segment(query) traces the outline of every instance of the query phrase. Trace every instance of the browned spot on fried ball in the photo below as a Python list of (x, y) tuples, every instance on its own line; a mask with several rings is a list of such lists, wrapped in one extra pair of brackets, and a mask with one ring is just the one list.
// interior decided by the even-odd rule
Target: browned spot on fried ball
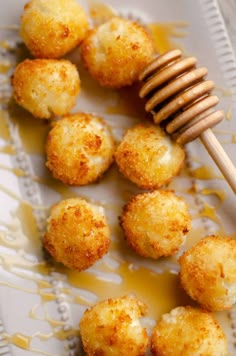
[(43, 239), (44, 246), (57, 262), (59, 262), (72, 269), (79, 271), (87, 269), (107, 253), (110, 243), (110, 232), (104, 213), (103, 208), (87, 202), (80, 198), (73, 198), (71, 199), (63, 200), (53, 206), (47, 223), (47, 229)]
[(101, 302), (86, 310), (80, 322), (80, 333), (82, 340), (84, 350), (88, 356), (96, 355), (111, 356), (109, 355), (118, 356), (144, 356), (149, 343), (149, 339), (145, 328), (142, 327), (139, 320), (140, 317), (146, 314), (146, 306), (140, 301), (133, 297), (124, 296), (124, 297), (109, 299)]
[(55, 123), (48, 136), (46, 143), (46, 152), (47, 160), (46, 165), (50, 170), (55, 178), (60, 180), (66, 184), (75, 185), (85, 185), (95, 181), (109, 168), (113, 160), (115, 145), (110, 129), (103, 119), (91, 114), (77, 113), (77, 114), (66, 116)]
[(179, 172), (184, 162), (185, 154), (184, 149), (179, 145), (170, 139), (159, 126), (151, 124), (139, 124), (129, 129), (128, 129), (118, 147), (115, 156), (116, 162), (121, 173), (139, 187), (145, 189), (156, 189), (170, 182)]
[(81, 48), (81, 53), (84, 64), (94, 79), (98, 81), (101, 86), (113, 88), (118, 88), (133, 84), (137, 80), (140, 73), (153, 58), (154, 52), (154, 47), (152, 39), (142, 26), (136, 23), (117, 17), (115, 17), (107, 22), (90, 31), (88, 35), (83, 42)]
[(88, 30), (88, 19), (82, 7), (78, 4), (76, 0), (30, 0), (25, 6), (21, 19), (20, 34), (24, 42), (33, 55), (38, 58), (57, 58), (61, 57), (79, 45), (86, 35)]
[(171, 191), (155, 191), (151, 192), (140, 194), (132, 198), (124, 208), (123, 213), (120, 220), (128, 245), (134, 249), (139, 255), (156, 259), (162, 256), (170, 256), (177, 252), (184, 243), (188, 232), (191, 226), (191, 218), (188, 210), (188, 206), (182, 198), (177, 196)]
[(211, 311), (218, 311), (230, 309), (236, 301), (236, 240), (228, 237), (213, 236), (209, 236), (204, 238), (182, 255), (179, 260), (180, 266), (180, 277), (182, 286), (190, 297), (196, 301), (203, 307)]
[(75, 66), (70, 61), (66, 60), (40, 59), (36, 59), (32, 60), (26, 59), (17, 66), (12, 79), (13, 93), (16, 102), (31, 113), (35, 117), (43, 119), (49, 119), (54, 116), (67, 114), (75, 104), (80, 90), (80, 81), (79, 74)]
[(223, 331), (220, 326), (211, 314), (200, 309), (189, 307), (177, 307), (167, 314), (164, 314), (153, 330), (151, 344), (152, 354), (156, 356), (227, 356), (228, 354), (226, 338)]

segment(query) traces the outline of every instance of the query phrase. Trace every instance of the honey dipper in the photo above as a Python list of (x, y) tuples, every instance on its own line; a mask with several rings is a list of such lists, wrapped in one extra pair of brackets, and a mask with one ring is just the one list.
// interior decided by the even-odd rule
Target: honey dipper
[(212, 131), (211, 128), (224, 119), (224, 112), (221, 110), (214, 111), (214, 106), (218, 104), (219, 100), (217, 96), (210, 94), (215, 85), (213, 81), (204, 79), (208, 72), (206, 67), (196, 67), (197, 59), (193, 57), (182, 58), (182, 52), (177, 49), (167, 52), (155, 58), (145, 69), (140, 75), (139, 79), (144, 83), (139, 94), (141, 98), (147, 98), (145, 110), (152, 113), (154, 122), (158, 124), (165, 120), (167, 123), (165, 127), (166, 131), (180, 144), (185, 144), (199, 137), (221, 172), (232, 189), (236, 194), (236, 169)]

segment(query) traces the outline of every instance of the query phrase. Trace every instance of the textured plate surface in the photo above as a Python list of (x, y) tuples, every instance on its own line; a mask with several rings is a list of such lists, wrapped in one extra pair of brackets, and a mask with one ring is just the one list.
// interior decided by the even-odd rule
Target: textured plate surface
[[(53, 180), (44, 165), (44, 141), (50, 126), (35, 119), (15, 105), (11, 99), (10, 77), (15, 64), (27, 56), (18, 36), (19, 19), (25, 0), (9, 0), (7, 4), (1, 0), (0, 23), (0, 250), (0, 320), (0, 355), (53, 355), (62, 356), (82, 355), (78, 335), (78, 323), (83, 312), (87, 307), (104, 298), (133, 293), (146, 302), (149, 308), (148, 316), (143, 321), (149, 330), (160, 315), (178, 305), (185, 305), (192, 303), (178, 286), (178, 265), (176, 257), (161, 260), (156, 262), (139, 258), (126, 247), (118, 221), (123, 206), (131, 196), (138, 192), (137, 188), (122, 177), (114, 165), (99, 183), (80, 188), (69, 188)], [(208, 77), (216, 82), (216, 93), (220, 98), (219, 107), (225, 109), (226, 119), (214, 131), (235, 165), (236, 122), (232, 120), (236, 112), (236, 63), (219, 9), (214, 0), (181, 1), (163, 0), (130, 1), (110, 0), (105, 3), (113, 8), (109, 11), (140, 21), (152, 31), (158, 51), (176, 47), (182, 48), (186, 54), (197, 56), (200, 65), (206, 66), (209, 71)], [(50, 206), (60, 199), (77, 195), (88, 198), (104, 207), (112, 230), (112, 246), (107, 256), (87, 271), (80, 273), (73, 272), (46, 259), (41, 248), (41, 238)], [(235, 196), (198, 140), (187, 145), (187, 161), (182, 173), (169, 186), (188, 201), (193, 219), (193, 228), (188, 237), (187, 248), (206, 235), (215, 233), (236, 237), (235, 215), (236, 205)], [(94, 112), (104, 117), (111, 126), (115, 137), (119, 141), (125, 129), (142, 120), (144, 116), (144, 110), (133, 89), (114, 91), (102, 89), (90, 78), (80, 63), (78, 51), (74, 51), (69, 58), (78, 65), (83, 89), (74, 110)], [(231, 354), (235, 355), (236, 308), (229, 312), (217, 313), (216, 316), (227, 334)], [(106, 7), (98, 7), (98, 2), (79, 1), (95, 21), (93, 9), (97, 10), (96, 22), (109, 13)]]

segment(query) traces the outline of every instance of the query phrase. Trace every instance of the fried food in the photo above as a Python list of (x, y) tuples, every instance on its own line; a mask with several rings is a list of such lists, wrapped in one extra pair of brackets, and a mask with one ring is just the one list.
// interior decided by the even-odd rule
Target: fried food
[(134, 83), (138, 78), (139, 74), (153, 58), (154, 52), (154, 47), (153, 42), (150, 36), (143, 27), (138, 24), (122, 18), (115, 17), (107, 22), (90, 31), (88, 35), (83, 42), (81, 46), (81, 55), (84, 64), (93, 78), (97, 80), (101, 86), (112, 88), (120, 88)]
[(86, 35), (88, 30), (88, 19), (82, 7), (78, 4), (76, 0), (31, 0), (25, 5), (21, 20), (20, 34), (25, 44), (33, 55), (37, 58), (57, 58), (61, 57), (79, 45)]
[(167, 314), (164, 314), (153, 330), (151, 344), (152, 354), (156, 356), (227, 356), (228, 354), (226, 338), (220, 326), (211, 314), (200, 309), (189, 307), (177, 307)]
[(47, 138), (46, 145), (46, 152), (47, 160), (46, 165), (50, 170), (55, 178), (61, 180), (63, 183), (78, 186), (87, 184), (96, 181), (108, 169), (112, 162), (115, 148), (114, 141), (110, 129), (103, 119), (91, 114), (81, 113), (66, 116), (55, 123)]
[(80, 90), (80, 81), (79, 74), (75, 66), (70, 61), (66, 60), (40, 59), (36, 59), (32, 60), (26, 59), (17, 66), (12, 78), (13, 94), (15, 99), (18, 104), (30, 112), (36, 117), (42, 119), (49, 119), (56, 115), (63, 115), (68, 113), (75, 104)]
[(120, 219), (121, 226), (124, 232), (126, 240), (129, 246), (135, 250), (139, 255), (156, 259), (162, 256), (170, 256), (177, 252), (184, 243), (188, 232), (191, 226), (191, 218), (189, 214), (188, 207), (184, 200), (180, 197), (176, 196), (172, 191), (157, 191), (144, 193), (133, 197), (123, 209), (123, 213)]
[(129, 129), (128, 129), (119, 145), (115, 154), (115, 159), (121, 173), (139, 187), (145, 189), (156, 189), (169, 183), (179, 172), (183, 164), (185, 156), (185, 151), (181, 146), (171, 140), (169, 136), (167, 136), (161, 128), (156, 125), (150, 124), (139, 124)]
[(217, 236), (209, 236), (204, 238), (181, 256), (179, 260), (180, 266), (180, 278), (182, 286), (190, 297), (199, 303), (203, 307), (211, 311), (218, 311), (230, 309), (236, 301), (236, 240), (229, 238)]
[(110, 243), (110, 232), (103, 209), (102, 207), (89, 203), (83, 199), (79, 198), (70, 198), (72, 199), (63, 200), (59, 202), (52, 207), (50, 215), (47, 221), (47, 229), (43, 239), (43, 244), (46, 249), (53, 257), (57, 261), (74, 270), (81, 271), (90, 267), (107, 253)]
[(101, 302), (86, 310), (80, 322), (80, 333), (82, 340), (84, 350), (88, 356), (96, 355), (111, 356), (109, 355), (118, 356), (144, 356), (149, 343), (149, 339), (145, 328), (142, 327), (139, 320), (140, 317), (146, 314), (146, 306), (140, 301), (133, 297), (125, 296), (123, 297), (110, 299)]

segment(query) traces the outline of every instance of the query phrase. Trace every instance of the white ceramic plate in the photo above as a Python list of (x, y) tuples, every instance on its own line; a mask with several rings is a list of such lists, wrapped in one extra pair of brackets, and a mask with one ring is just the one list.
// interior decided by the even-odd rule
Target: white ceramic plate
[[(122, 177), (114, 166), (99, 183), (80, 188), (69, 188), (53, 180), (44, 165), (43, 147), (48, 125), (32, 118), (12, 103), (9, 79), (16, 62), (23, 59), (26, 54), (21, 45), (17, 30), (25, 0), (10, 0), (6, 3), (1, 0), (0, 23), (0, 213), (0, 318), (2, 322), (0, 329), (0, 355), (82, 355), (78, 335), (78, 323), (85, 308), (101, 299), (132, 293), (147, 303), (149, 310), (147, 318), (143, 321), (149, 330), (160, 315), (178, 305), (185, 305), (191, 302), (178, 286), (178, 265), (176, 258), (162, 259), (156, 262), (139, 258), (126, 247), (117, 219), (128, 198), (139, 191)], [(135, 1), (109, 0), (105, 3), (124, 16), (130, 16), (144, 24), (159, 23), (164, 36), (158, 46), (174, 47), (179, 45), (186, 53), (195, 55), (209, 70), (209, 77), (216, 82), (216, 92), (221, 98), (219, 106), (226, 111), (226, 120), (214, 130), (232, 160), (236, 163), (234, 148), (236, 125), (232, 119), (235, 113), (236, 64), (220, 12), (215, 0), (158, 0)], [(40, 238), (43, 233), (49, 206), (58, 200), (75, 195), (82, 195), (104, 206), (112, 231), (113, 246), (107, 255), (88, 271), (77, 273), (46, 261), (42, 252)], [(186, 167), (170, 186), (188, 201), (193, 219), (193, 228), (189, 235), (186, 249), (204, 236), (212, 233), (235, 236), (235, 216), (236, 204), (234, 195), (201, 144), (197, 140), (186, 147), (188, 155)], [(95, 112), (103, 116), (112, 127), (115, 136), (118, 141), (125, 129), (143, 119), (143, 108), (138, 105), (130, 90), (114, 91), (102, 89), (91, 79), (78, 61), (78, 50), (69, 57), (78, 64), (82, 82), (82, 90), (77, 106), (73, 111), (80, 110)], [(231, 353), (235, 355), (236, 309), (229, 312), (215, 314), (226, 333)], [(79, 1), (89, 14), (97, 2)]]

